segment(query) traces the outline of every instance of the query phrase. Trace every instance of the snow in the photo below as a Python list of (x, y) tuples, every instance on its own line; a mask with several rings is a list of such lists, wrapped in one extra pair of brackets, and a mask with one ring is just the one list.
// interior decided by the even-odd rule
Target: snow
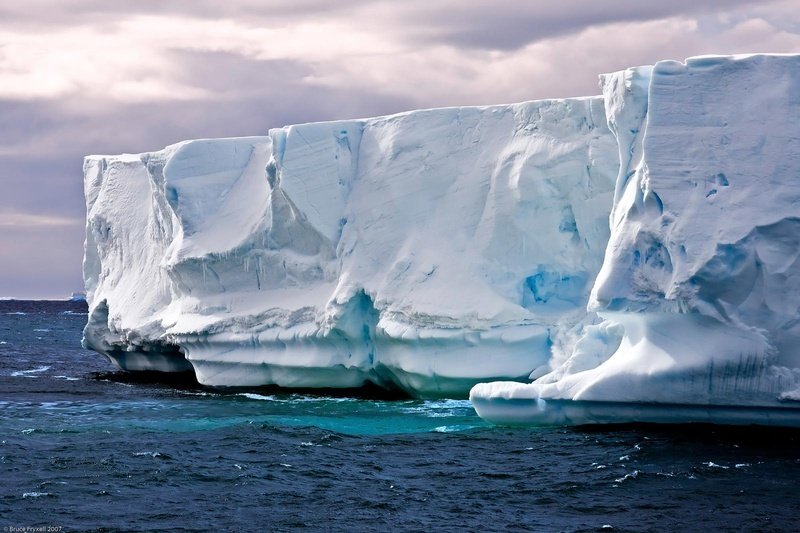
[(356, 387), (371, 382), (422, 397), (465, 396), (473, 384), (490, 379), (524, 379), (550, 360), (553, 343), (596, 315), (585, 310), (609, 235), (608, 220), (618, 166), (616, 142), (608, 128), (601, 96), (497, 106), (420, 110), (387, 117), (287, 126), (262, 137), (187, 141), (150, 154), (86, 157), (87, 238), (84, 271), (90, 312), (84, 342), (127, 370), (194, 371), (201, 383), (215, 386)]
[(800, 56), (782, 55), (692, 57), (684, 62), (666, 61), (601, 77), (609, 125), (618, 140), (621, 161), (610, 222), (611, 234), (602, 267), (592, 289), (588, 308), (606, 320), (602, 325), (587, 327), (570, 356), (531, 384), (503, 383), (478, 384), (470, 393), (479, 415), (496, 422), (547, 424), (629, 421), (690, 421), (800, 425), (796, 402), (800, 385), (800, 300), (800, 131)]

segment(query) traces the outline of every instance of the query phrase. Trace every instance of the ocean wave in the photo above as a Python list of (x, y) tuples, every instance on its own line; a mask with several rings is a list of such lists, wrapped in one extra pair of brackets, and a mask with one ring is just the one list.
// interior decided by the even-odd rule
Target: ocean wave
[(280, 401), (274, 396), (267, 396), (254, 393), (240, 393), (236, 396), (241, 396), (250, 399), (254, 400), (267, 401)]
[(56, 495), (55, 494), (47, 492), (39, 492), (34, 491), (30, 492), (27, 492), (23, 493), (22, 497), (25, 498), (30, 498), (49, 497), (53, 497)]
[(50, 369), (51, 367), (46, 365), (42, 365), (33, 369), (19, 371), (15, 371), (10, 374), (10, 376), (15, 377), (33, 377), (28, 374), (35, 374), (44, 372)]

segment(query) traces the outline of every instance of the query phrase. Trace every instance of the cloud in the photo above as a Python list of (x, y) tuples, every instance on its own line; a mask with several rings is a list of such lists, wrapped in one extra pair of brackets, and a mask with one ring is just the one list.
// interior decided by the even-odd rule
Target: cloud
[(83, 220), (79, 218), (71, 218), (48, 215), (40, 215), (28, 213), (6, 212), (0, 212), (0, 228), (7, 227), (44, 228), (49, 227), (83, 225)]
[(6, 0), (0, 8), (0, 185), (1, 296), (16, 286), (21, 291), (43, 291), (43, 279), (59, 280), (57, 296), (73, 290), (80, 278), (81, 220), (84, 215), (81, 168), (83, 154), (151, 151), (186, 138), (266, 134), (267, 129), (293, 123), (385, 114), (421, 107), (499, 103), (543, 98), (597, 94), (597, 74), (640, 64), (707, 53), (800, 52), (800, 13), (794, 0), (766, 1), (732, 0), (674, 0), (667, 2), (568, 0), (465, 2), (458, 0), (343, 0), (335, 3), (327, 0), (141, 0), (131, 3), (96, 0)]
[(341, 0), (337, 2), (325, 0), (232, 0), (225, 2), (214, 0), (139, 0), (135, 2), (111, 2), (104, 0), (11, 0), (0, 6), (0, 15), (6, 24), (22, 27), (29, 31), (47, 31), (57, 27), (85, 24), (100, 25), (112, 25), (122, 18), (140, 15), (154, 15), (177, 16), (215, 20), (222, 19), (237, 19), (256, 22), (259, 26), (270, 20), (283, 23), (301, 18), (328, 16), (332, 14), (350, 14), (358, 5), (369, 4), (372, 0)]
[[(131, 11), (120, 11), (120, 4), (85, 0), (65, 3), (35, 0), (31, 3), (52, 12), (88, 15), (71, 23), (47, 27), (46, 35), (12, 21), (30, 21), (33, 11), (20, 2), (0, 34), (0, 98), (23, 100), (66, 98), (78, 95), (86, 99), (121, 103), (174, 102), (219, 99), (221, 88), (228, 97), (235, 93), (219, 86), (225, 75), (192, 80), (180, 58), (181, 53), (220, 54), (273, 63), (278, 68), (271, 79), (278, 80), (282, 63), (305, 72), (290, 79), (298, 87), (326, 86), (340, 88), (356, 86), (366, 91), (437, 102), (441, 96), (466, 97), (471, 103), (480, 92), (491, 98), (505, 87), (487, 91), (488, 72), (523, 53), (536, 62), (558, 64), (559, 56), (531, 55), (531, 46), (561, 43), (565, 48), (588, 32), (606, 28), (607, 43), (599, 43), (614, 55), (639, 47), (639, 39), (653, 40), (638, 30), (669, 21), (675, 31), (659, 44), (663, 54), (685, 49), (686, 38), (701, 50), (716, 42), (720, 32), (753, 18), (760, 18), (784, 33), (792, 31), (777, 25), (779, 9), (791, 11), (787, 4), (748, 0), (675, 1), (656, 3), (622, 0), (601, 3), (590, 0), (547, 0), (464, 4), (455, 0), (419, 0), (370, 2), (346, 1), (322, 9), (316, 0), (295, 3), (242, 1), (235, 3), (191, 2), (143, 2)], [(714, 26), (710, 32), (697, 32), (674, 21)], [(415, 91), (404, 87), (406, 80), (423, 85)], [(574, 65), (560, 64), (561, 68), (586, 68), (588, 61)], [(611, 57), (596, 53), (597, 60), (605, 62)], [(453, 93), (453, 86), (466, 89)]]
[(649, 21), (680, 16), (684, 17), (735, 9), (742, 6), (763, 4), (757, 0), (709, 0), (702, 2), (691, 0), (673, 0), (669, 2), (643, 2), (639, 0), (615, 0), (599, 2), (595, 0), (549, 0), (482, 3), (465, 3), (458, 0), (444, 0), (432, 1), (414, 0), (414, 9), (398, 9), (397, 16), (407, 23), (399, 26), (409, 28), (410, 33), (431, 42), (481, 49), (510, 51), (547, 39), (580, 32), (588, 28), (606, 24)]

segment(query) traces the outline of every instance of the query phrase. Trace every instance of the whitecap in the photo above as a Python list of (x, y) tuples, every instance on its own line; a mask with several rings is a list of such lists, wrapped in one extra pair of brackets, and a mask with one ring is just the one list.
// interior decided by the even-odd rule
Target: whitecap
[(469, 400), (447, 399), (441, 400), (429, 400), (424, 402), (425, 406), (430, 408), (443, 409), (466, 408), (472, 408), (472, 405)]
[(32, 330), (35, 332), (50, 332), (50, 329), (44, 328), (37, 328)]
[(276, 398), (273, 396), (268, 396), (252, 393), (239, 393), (238, 396), (242, 396), (253, 400), (272, 401), (276, 401)]
[(148, 456), (153, 458), (162, 457), (161, 453), (157, 451), (142, 451), (140, 452), (135, 452), (134, 451), (133, 456)]
[(40, 492), (32, 491), (34, 492), (29, 492), (23, 493), (22, 497), (25, 498), (32, 498), (45, 497), (54, 496), (54, 494), (47, 492)]
[(63, 379), (69, 381), (76, 381), (80, 380), (80, 378), (67, 376), (61, 375), (57, 375), (59, 376), (54, 376), (55, 379)]
[(729, 468), (731, 467), (728, 466), (720, 465), (710, 461), (702, 463), (706, 466), (710, 468), (730, 469)]
[(635, 479), (639, 476), (639, 472), (638, 470), (634, 470), (633, 472), (627, 474), (622, 477), (615, 479), (615, 483), (621, 483), (628, 479)]
[(16, 371), (9, 374), (13, 377), (32, 377), (27, 374), (39, 373), (44, 372), (50, 369), (50, 366), (43, 365), (36, 368), (22, 371)]

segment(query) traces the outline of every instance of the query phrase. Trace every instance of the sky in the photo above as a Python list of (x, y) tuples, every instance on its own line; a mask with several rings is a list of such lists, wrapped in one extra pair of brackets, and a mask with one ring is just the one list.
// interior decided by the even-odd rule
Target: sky
[(538, 99), (599, 94), (597, 75), (626, 67), (705, 54), (800, 51), (800, 13), (796, 0), (758, 1), (730, 0), (671, 0), (665, 3), (636, 0), (473, 0), (138, 0), (134, 2), (107, 0), (0, 0), (0, 297), (63, 298), (82, 289), (81, 267), (85, 216), (82, 182), (83, 155), (150, 152), (183, 139), (264, 134), (271, 128), (294, 123), (371, 116), (427, 107), (494, 104)]

